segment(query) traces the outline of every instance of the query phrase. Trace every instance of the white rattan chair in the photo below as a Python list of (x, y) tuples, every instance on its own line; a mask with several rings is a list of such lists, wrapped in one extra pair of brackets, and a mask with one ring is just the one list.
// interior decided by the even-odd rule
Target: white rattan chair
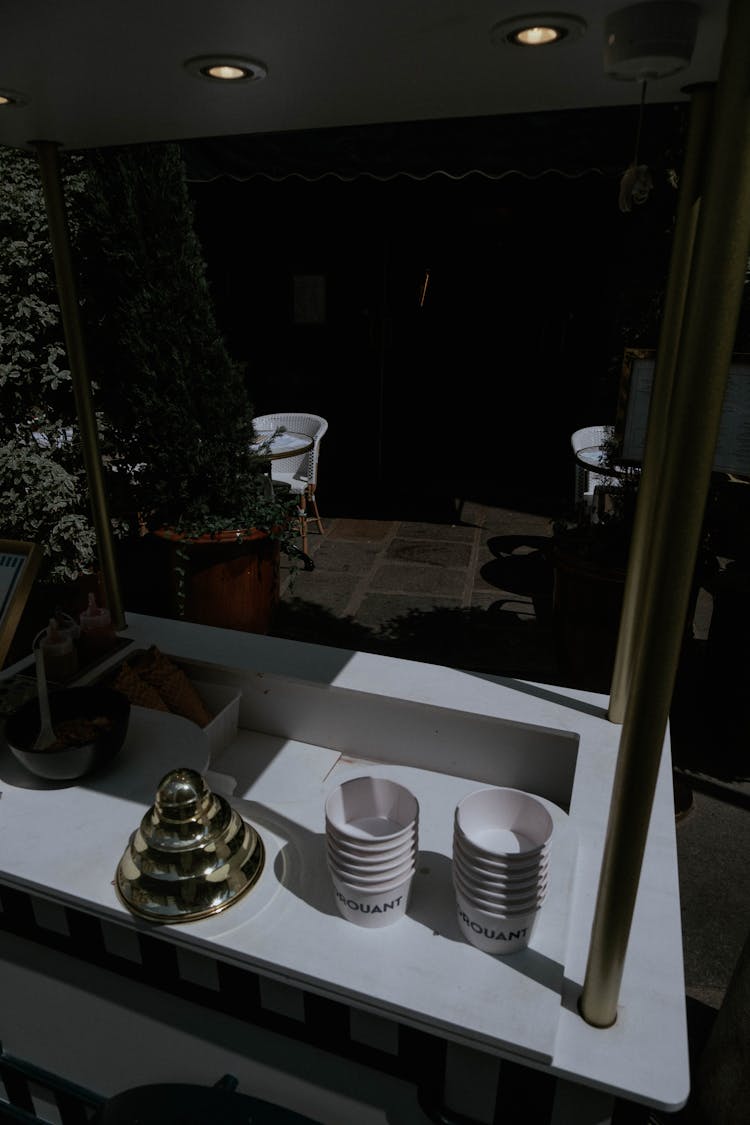
[[(308, 524), (310, 517), (316, 522), (320, 533), (324, 535), (324, 529), (317, 505), (316, 494), (317, 474), (320, 442), (328, 428), (327, 420), (318, 415), (303, 413), (275, 413), (255, 417), (253, 424), (255, 431), (276, 431), (282, 428), (289, 431), (304, 434), (314, 439), (313, 447), (306, 453), (271, 461), (271, 480), (288, 484), (292, 491), (299, 497), (298, 504), (299, 529), (302, 540), (302, 552), (307, 555)], [(308, 509), (312, 510), (312, 517), (308, 516)]]
[[(585, 468), (580, 462), (576, 461), (575, 470), (575, 490), (574, 497), (577, 505), (583, 505), (595, 519), (594, 504), (598, 488), (605, 492), (620, 485), (617, 478)], [(578, 429), (571, 436), (571, 446), (575, 456), (583, 449), (600, 448), (610, 439), (613, 431), (613, 426), (590, 426)]]

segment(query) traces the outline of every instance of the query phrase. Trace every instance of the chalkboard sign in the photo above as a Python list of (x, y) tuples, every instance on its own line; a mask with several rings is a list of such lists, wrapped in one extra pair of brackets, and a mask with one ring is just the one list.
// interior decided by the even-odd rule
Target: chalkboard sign
[[(656, 351), (649, 349), (625, 349), (616, 422), (616, 436), (620, 444), (620, 457), (624, 463), (640, 463), (643, 458), (647, 424), (656, 359)], [(735, 355), (730, 366), (712, 471), (750, 477), (750, 355)]]
[(41, 559), (41, 551), (37, 544), (11, 540), (0, 540), (0, 669), (4, 663), (22, 613), (31, 590)]

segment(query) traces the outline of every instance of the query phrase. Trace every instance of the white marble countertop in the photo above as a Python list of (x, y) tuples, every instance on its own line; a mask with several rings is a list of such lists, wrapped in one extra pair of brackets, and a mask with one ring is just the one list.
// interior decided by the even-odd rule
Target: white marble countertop
[[(245, 817), (258, 826), (269, 847), (269, 877), (246, 899), (215, 918), (169, 929), (168, 939), (253, 965), (258, 970), (350, 1001), (379, 1014), (429, 1027), (449, 1038), (519, 1060), (579, 1083), (669, 1110), (683, 1105), (689, 1086), (681, 933), (670, 753), (665, 744), (615, 1025), (605, 1030), (589, 1027), (576, 1011), (585, 969), (620, 729), (606, 719), (606, 699), (598, 695), (238, 632), (128, 614), (127, 636), (198, 665), (197, 679), (239, 688), (239, 735), (214, 755), (186, 720), (176, 742), (196, 766), (230, 778), (227, 793)], [(450, 853), (444, 826), (456, 798), (478, 782), (534, 790), (560, 810), (562, 871), (569, 872), (527, 952), (504, 961), (487, 957), (450, 934), (450, 919), (431, 895), (435, 873)], [(161, 748), (138, 778), (126, 755), (112, 774), (69, 789), (42, 792), (19, 783), (5, 759), (0, 760), (0, 880), (142, 927), (112, 895), (112, 866), (151, 801), (165, 746), (176, 743), (154, 727), (164, 720), (135, 708), (127, 748), (146, 741)], [(311, 843), (320, 842), (319, 797), (336, 781), (361, 770), (363, 760), (371, 772), (406, 776), (433, 814), (423, 814), (425, 850), (432, 863), (415, 888), (413, 915), (384, 930), (366, 932), (343, 921), (325, 898), (325, 868)], [(409, 977), (420, 960), (427, 965), (428, 992), (435, 989), (430, 973), (448, 983), (430, 1006)], [(367, 971), (356, 973), (363, 945), (377, 932), (378, 952)], [(66, 850), (50, 846), (56, 815), (71, 844)], [(83, 861), (92, 824), (103, 837), (88, 864)], [(306, 918), (311, 943), (283, 936)], [(384, 983), (382, 969), (389, 949), (397, 972)]]

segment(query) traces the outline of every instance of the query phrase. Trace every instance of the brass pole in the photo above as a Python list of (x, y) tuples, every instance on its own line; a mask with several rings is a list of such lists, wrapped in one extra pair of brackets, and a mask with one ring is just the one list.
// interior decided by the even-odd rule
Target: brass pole
[(126, 625), (122, 608), (111, 527), (104, 484), (97, 429), (91, 398), (90, 383), (86, 359), (75, 280), (70, 249), (69, 233), (61, 180), (56, 142), (32, 141), (37, 153), (45, 199), (64, 334), (81, 437), (83, 457), (87, 476), (92, 514), (107, 601), (115, 629), (122, 629)]
[(732, 359), (750, 241), (750, 5), (744, 0), (731, 0), (713, 116), (712, 135), (692, 261), (670, 411), (670, 431), (662, 461), (660, 519), (652, 526), (652, 560), (640, 610), (641, 631), (621, 737), (586, 973), (580, 1003), (581, 1016), (592, 1025), (606, 1028), (616, 1021), (617, 1005), (649, 821), (702, 526), (729, 367)]
[(700, 203), (714, 85), (706, 84), (693, 88), (685, 159), (682, 171), (662, 323), (659, 338), (641, 476), (632, 536), (612, 681), (608, 718), (615, 723), (623, 722), (639, 629), (640, 609), (650, 556), (651, 529), (656, 518), (660, 496), (660, 475), (662, 455), (669, 428), (669, 410)]

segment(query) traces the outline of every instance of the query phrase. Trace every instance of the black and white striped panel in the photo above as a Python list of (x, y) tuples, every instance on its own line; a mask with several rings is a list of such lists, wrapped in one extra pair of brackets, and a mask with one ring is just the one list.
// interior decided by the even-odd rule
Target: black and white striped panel
[[(444, 1040), (440, 1037), (317, 994), (199, 952), (176, 947), (169, 939), (168, 928), (144, 929), (98, 918), (81, 911), (0, 884), (0, 928), (77, 958), (255, 1025), (297, 1039), (415, 1084), (424, 1113), (442, 1125), (512, 1125), (517, 1119), (525, 1125), (616, 1125), (640, 1125), (639, 1120), (611, 1117), (612, 1098), (559, 1081), (546, 1073)], [(508, 1107), (523, 1105), (523, 1117), (514, 1117)]]

